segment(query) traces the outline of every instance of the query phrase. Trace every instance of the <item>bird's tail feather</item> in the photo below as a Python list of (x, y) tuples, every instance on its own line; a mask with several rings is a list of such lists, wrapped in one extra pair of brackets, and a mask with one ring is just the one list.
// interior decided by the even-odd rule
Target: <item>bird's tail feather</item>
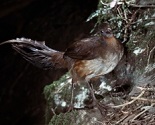
[(22, 38), (16, 38), (18, 39), (9, 40), (4, 42), (0, 44), (1, 45), (8, 43), (10, 43), (12, 46), (14, 50), (15, 50), (22, 55), (24, 59), (25, 59), (34, 65), (40, 68), (46, 69), (55, 68), (67, 68), (67, 62), (64, 60), (63, 55), (65, 53), (57, 51), (50, 48), (45, 45), (45, 42), (35, 41), (30, 39)]

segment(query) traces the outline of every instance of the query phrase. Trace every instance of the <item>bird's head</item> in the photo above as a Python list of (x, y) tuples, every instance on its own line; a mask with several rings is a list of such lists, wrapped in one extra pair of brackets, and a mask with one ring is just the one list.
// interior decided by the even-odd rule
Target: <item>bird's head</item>
[(112, 29), (110, 27), (108, 23), (102, 23), (99, 27), (99, 31), (100, 35), (104, 37), (109, 38), (113, 37)]

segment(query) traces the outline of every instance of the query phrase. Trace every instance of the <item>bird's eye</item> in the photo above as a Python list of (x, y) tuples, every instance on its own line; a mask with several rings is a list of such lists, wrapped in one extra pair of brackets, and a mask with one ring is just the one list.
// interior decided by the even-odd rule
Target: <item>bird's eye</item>
[(102, 31), (101, 29), (101, 33), (104, 33), (103, 29)]
[(109, 28), (105, 30), (101, 30), (101, 33), (111, 34), (111, 28)]

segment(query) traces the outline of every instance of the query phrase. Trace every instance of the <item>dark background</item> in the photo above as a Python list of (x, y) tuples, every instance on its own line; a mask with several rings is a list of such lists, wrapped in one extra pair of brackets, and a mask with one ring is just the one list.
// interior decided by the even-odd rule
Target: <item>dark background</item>
[[(23, 37), (30, 38), (34, 40), (46, 41), (46, 45), (54, 49), (63, 51), (70, 43), (74, 41), (82, 38), (88, 36), (91, 29), (94, 25), (95, 20), (87, 23), (85, 21), (90, 14), (96, 10), (98, 1), (92, 0), (28, 0), (0, 0), (0, 42), (11, 39), (19, 37)], [(44, 124), (45, 102), (43, 92), (43, 87), (48, 84), (52, 83), (52, 81), (57, 79), (67, 71), (61, 70), (49, 70), (45, 71), (37, 68), (27, 62), (18, 54), (13, 50), (10, 45), (4, 45), (0, 47), (0, 125), (39, 125)]]

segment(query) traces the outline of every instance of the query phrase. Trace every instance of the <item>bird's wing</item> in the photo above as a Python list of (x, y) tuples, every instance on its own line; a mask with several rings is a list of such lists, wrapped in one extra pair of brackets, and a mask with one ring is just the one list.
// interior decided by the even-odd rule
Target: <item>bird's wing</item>
[(0, 45), (8, 43), (12, 45), (13, 49), (15, 50), (22, 55), (24, 59), (25, 59), (31, 63), (35, 66), (39, 67), (40, 68), (46, 69), (55, 68), (67, 68), (67, 63), (63, 58), (63, 56), (64, 52), (60, 52), (52, 49), (46, 46), (45, 43), (46, 42), (35, 41), (30, 39), (20, 38), (16, 38), (18, 39), (9, 40), (2, 43)]
[(97, 51), (94, 50), (98, 48), (100, 48), (100, 41), (99, 43), (95, 37), (94, 38), (90, 37), (92, 38), (87, 38), (82, 40), (78, 42), (73, 43), (72, 45), (68, 47), (64, 54), (64, 56), (67, 56), (73, 59), (86, 60), (94, 59), (94, 58), (98, 57), (98, 55)]

